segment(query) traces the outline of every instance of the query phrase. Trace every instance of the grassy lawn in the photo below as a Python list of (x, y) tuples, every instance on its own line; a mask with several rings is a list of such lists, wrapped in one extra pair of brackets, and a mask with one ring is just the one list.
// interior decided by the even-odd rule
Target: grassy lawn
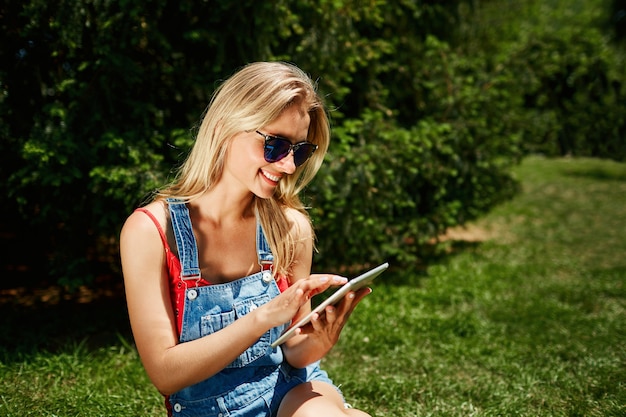
[[(440, 259), (433, 260), (425, 271), (391, 270), (378, 280), (373, 293), (358, 307), (336, 348), (323, 363), (350, 402), (376, 416), (626, 416), (626, 217), (626, 165), (596, 160), (530, 158), (514, 170), (523, 184), (523, 193), (464, 230), (455, 231), (445, 243)], [(132, 344), (122, 302), (105, 307), (96, 305), (35, 308), (13, 305), (0, 308), (4, 327), (0, 340), (0, 416), (132, 416), (163, 415), (162, 401), (145, 376)]]

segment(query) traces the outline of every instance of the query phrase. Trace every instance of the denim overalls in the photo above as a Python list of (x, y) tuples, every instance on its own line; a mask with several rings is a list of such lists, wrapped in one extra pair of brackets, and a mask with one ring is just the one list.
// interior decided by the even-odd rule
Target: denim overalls
[[(233, 362), (220, 372), (207, 380), (183, 389), (172, 395), (166, 400), (169, 413), (173, 416), (238, 417), (258, 417), (275, 416), (282, 399), (289, 390), (301, 383), (313, 380), (323, 381), (332, 384), (325, 371), (320, 370), (319, 361), (303, 369), (292, 368), (284, 359), (281, 347), (271, 348), (270, 344), (284, 331), (288, 323), (270, 330)], [(216, 332), (280, 294), (277, 284), (269, 271), (263, 271), (228, 283), (198, 287), (193, 284), (200, 278), (197, 247), (186, 205), (169, 199), (168, 204), (182, 270), (181, 275), (187, 285), (185, 292), (182, 323), (179, 341), (183, 343)], [(260, 265), (272, 263), (273, 257), (258, 220), (256, 243)]]

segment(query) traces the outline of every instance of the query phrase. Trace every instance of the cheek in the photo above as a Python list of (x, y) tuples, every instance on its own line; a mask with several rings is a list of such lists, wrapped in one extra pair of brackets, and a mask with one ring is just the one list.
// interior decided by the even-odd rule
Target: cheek
[(225, 161), (227, 167), (232, 170), (241, 171), (252, 171), (256, 172), (259, 168), (267, 163), (264, 158), (263, 147), (258, 141), (250, 140), (249, 137), (247, 141), (239, 140), (235, 140), (231, 145), (228, 150)]

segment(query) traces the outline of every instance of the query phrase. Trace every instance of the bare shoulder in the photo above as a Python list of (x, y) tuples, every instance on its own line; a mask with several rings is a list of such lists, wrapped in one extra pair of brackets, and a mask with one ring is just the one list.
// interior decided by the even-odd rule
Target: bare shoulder
[(142, 256), (151, 257), (158, 256), (163, 250), (163, 243), (152, 216), (164, 231), (167, 220), (164, 203), (156, 201), (149, 204), (142, 209), (149, 212), (151, 216), (142, 211), (134, 211), (126, 220), (122, 228), (120, 236), (120, 251), (123, 265), (133, 258), (137, 259)]
[[(126, 220), (122, 228), (122, 238), (132, 236), (151, 235), (158, 231), (152, 218), (146, 213), (142, 211), (134, 211)], [(164, 230), (167, 220), (163, 202), (157, 201), (149, 204), (142, 208), (142, 210), (148, 211)]]
[[(163, 278), (166, 265), (166, 253), (162, 239), (153, 219), (147, 213), (140, 211), (135, 211), (127, 219), (122, 229), (120, 237), (120, 256), (127, 297), (135, 305), (142, 298), (141, 293), (145, 294), (151, 287), (155, 292), (160, 291), (167, 280)], [(143, 208), (151, 214), (161, 227), (165, 224), (166, 218), (163, 203), (156, 202), (149, 204)]]

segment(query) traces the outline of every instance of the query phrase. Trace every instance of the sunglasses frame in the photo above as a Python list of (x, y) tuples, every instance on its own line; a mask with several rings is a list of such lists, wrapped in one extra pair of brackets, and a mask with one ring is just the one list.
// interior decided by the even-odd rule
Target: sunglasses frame
[[(256, 133), (264, 137), (264, 157), (266, 161), (270, 163), (277, 162), (283, 159), (293, 152), (294, 164), (298, 167), (306, 163), (317, 149), (319, 146), (308, 141), (304, 141), (293, 144), (288, 139), (278, 136), (265, 134), (257, 130)], [(282, 156), (278, 158), (268, 158), (268, 154), (271, 153), (275, 145), (268, 144), (271, 141), (277, 141), (280, 143), (286, 143), (288, 146), (287, 152), (281, 152)], [(299, 162), (299, 158), (297, 155), (298, 150), (308, 148), (312, 149), (303, 161)]]

